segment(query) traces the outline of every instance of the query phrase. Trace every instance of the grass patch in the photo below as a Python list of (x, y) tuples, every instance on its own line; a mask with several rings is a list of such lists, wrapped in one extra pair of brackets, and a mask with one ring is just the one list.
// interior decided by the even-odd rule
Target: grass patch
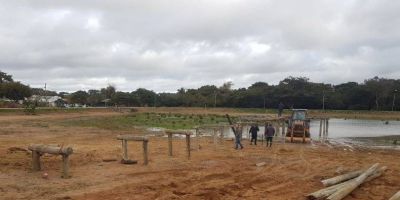
[(75, 119), (68, 120), (61, 122), (61, 125), (67, 126), (71, 126), (92, 127), (109, 130), (127, 130), (132, 129), (136, 127), (157, 127), (176, 130), (181, 129), (191, 129), (197, 126), (207, 124), (228, 123), (227, 119), (222, 115), (205, 115), (199, 114), (197, 115), (173, 114), (145, 113), (137, 113), (133, 114), (120, 116), (98, 117), (83, 118)]

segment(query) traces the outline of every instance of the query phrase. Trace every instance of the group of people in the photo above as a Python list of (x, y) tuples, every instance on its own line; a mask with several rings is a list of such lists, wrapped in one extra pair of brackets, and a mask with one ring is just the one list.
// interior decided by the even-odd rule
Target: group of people
[[(273, 124), (267, 123), (269, 124), (266, 124), (264, 133), (266, 140), (266, 146), (268, 147), (272, 147), (273, 138), (275, 134), (275, 128), (271, 125)], [(237, 124), (235, 128), (235, 149), (238, 149), (239, 147), (242, 149), (243, 149), (243, 145), (241, 143), (242, 134), (243, 130), (241, 125), (239, 124)], [(251, 126), (249, 132), (251, 135), (251, 140), (250, 144), (252, 145), (254, 141), (254, 145), (257, 145), (257, 140), (259, 129), (259, 127), (255, 124)]]

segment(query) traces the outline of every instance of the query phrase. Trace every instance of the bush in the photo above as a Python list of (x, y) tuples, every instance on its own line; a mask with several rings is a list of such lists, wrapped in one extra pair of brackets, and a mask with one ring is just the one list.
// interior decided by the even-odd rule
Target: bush
[(25, 101), (27, 102), (24, 102), (24, 112), (27, 114), (34, 115), (36, 114), (36, 110), (37, 104), (36, 102)]

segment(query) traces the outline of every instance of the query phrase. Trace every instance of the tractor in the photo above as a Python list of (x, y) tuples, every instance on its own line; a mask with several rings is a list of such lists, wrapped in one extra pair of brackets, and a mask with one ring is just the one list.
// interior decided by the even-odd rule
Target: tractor
[(302, 138), (304, 144), (306, 142), (306, 138), (310, 138), (310, 119), (307, 118), (307, 110), (305, 109), (294, 109), (292, 110), (292, 114), (290, 117), (287, 122), (288, 124), (288, 128), (286, 133), (286, 137), (290, 137), (290, 141), (293, 142), (295, 137), (296, 138)]

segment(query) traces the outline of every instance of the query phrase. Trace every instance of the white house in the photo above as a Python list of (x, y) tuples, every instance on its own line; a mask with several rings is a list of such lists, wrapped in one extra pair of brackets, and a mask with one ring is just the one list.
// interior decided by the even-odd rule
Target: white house
[(59, 96), (43, 96), (37, 95), (33, 95), (28, 99), (31, 101), (36, 101), (42, 103), (46, 103), (49, 105), (47, 106), (53, 107), (57, 107), (57, 101), (62, 100), (64, 100)]

